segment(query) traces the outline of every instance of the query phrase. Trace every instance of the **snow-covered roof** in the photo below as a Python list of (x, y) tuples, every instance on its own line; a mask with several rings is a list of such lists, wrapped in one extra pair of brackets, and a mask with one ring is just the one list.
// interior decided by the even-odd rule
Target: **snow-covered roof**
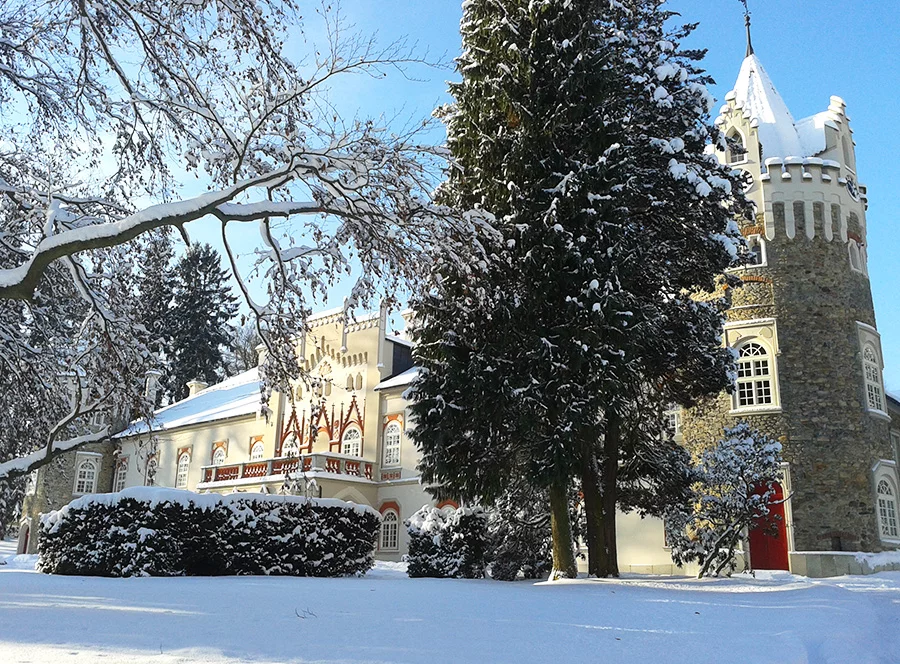
[[(253, 414), (258, 411), (260, 404), (260, 387), (258, 369), (253, 368), (247, 371), (227, 379), (183, 400), (156, 411), (151, 425), (153, 430), (169, 430), (189, 425)], [(145, 421), (135, 421), (115, 437), (124, 437), (148, 432), (151, 428)]]
[(412, 348), (414, 346), (413, 342), (408, 339), (394, 335), (385, 335), (386, 340), (408, 347)]
[(413, 367), (401, 373), (391, 377), (381, 382), (374, 388), (376, 391), (381, 390), (407, 386), (411, 384), (419, 374), (419, 367)]
[(733, 91), (727, 98), (736, 106), (742, 108), (745, 115), (756, 122), (765, 157), (814, 157), (826, 149), (825, 125), (830, 121), (828, 111), (796, 122), (756, 54), (750, 54), (744, 60)]

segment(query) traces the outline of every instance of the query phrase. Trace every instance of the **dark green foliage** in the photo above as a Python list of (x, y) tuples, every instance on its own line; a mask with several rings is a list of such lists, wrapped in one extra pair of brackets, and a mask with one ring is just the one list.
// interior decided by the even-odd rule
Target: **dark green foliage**
[(380, 519), (374, 512), (334, 501), (312, 501), (297, 497), (217, 496), (195, 496), (188, 492), (171, 490), (142, 497), (140, 488), (114, 501), (109, 494), (82, 499), (41, 519), (39, 570), (45, 573), (119, 577), (142, 576), (273, 575), (312, 576), (342, 576), (364, 573), (372, 566)]
[(489, 546), (486, 527), (487, 519), (483, 510), (476, 508), (460, 508), (449, 516), (435, 508), (425, 506), (406, 521), (409, 535), (408, 576), (413, 577), (463, 578), (483, 578), (488, 560)]
[(212, 384), (224, 378), (225, 368), (224, 349), (230, 344), (232, 332), (228, 323), (237, 311), (236, 299), (228, 284), (229, 274), (221, 267), (219, 254), (210, 245), (192, 245), (178, 262), (174, 274), (174, 295), (171, 313), (170, 374), (166, 381), (170, 395), (176, 401), (188, 395), (187, 382), (196, 379)]
[[(488, 529), (492, 551), (490, 573), (493, 579), (511, 581), (516, 579), (521, 571), (525, 579), (534, 579), (546, 576), (552, 568), (550, 515), (548, 509), (549, 499), (546, 492), (534, 489), (524, 482), (519, 482), (513, 490), (498, 500), (489, 512)], [(573, 524), (577, 523), (577, 518), (573, 518)]]

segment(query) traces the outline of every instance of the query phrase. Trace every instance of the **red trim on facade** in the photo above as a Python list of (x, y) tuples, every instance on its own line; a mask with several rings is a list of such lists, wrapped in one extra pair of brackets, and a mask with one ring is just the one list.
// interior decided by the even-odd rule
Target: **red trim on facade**
[(399, 504), (395, 501), (384, 501), (379, 507), (379, 513), (383, 514), (386, 510), (393, 510), (397, 512), (398, 516), (400, 515), (400, 508)]
[(455, 509), (459, 509), (459, 503), (453, 500), (444, 500), (437, 504), (437, 509), (443, 509), (444, 507), (451, 506)]

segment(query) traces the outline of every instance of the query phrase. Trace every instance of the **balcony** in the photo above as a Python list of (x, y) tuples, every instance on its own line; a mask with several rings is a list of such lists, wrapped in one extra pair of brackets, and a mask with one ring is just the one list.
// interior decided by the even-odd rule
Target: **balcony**
[(201, 480), (196, 487), (198, 490), (228, 486), (237, 486), (273, 482), (282, 482), (288, 474), (301, 472), (310, 476), (361, 482), (373, 482), (374, 466), (373, 462), (347, 455), (332, 453), (314, 453), (293, 457), (283, 457), (232, 464), (201, 466)]

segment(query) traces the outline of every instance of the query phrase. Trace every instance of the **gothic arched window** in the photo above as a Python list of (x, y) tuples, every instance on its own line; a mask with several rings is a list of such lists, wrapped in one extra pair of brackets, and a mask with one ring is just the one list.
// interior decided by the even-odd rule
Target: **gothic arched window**
[(251, 445), (250, 456), (250, 461), (257, 461), (263, 459), (264, 455), (264, 445), (262, 441), (256, 441)]
[(225, 464), (226, 460), (226, 452), (224, 447), (217, 447), (214, 451), (212, 457), (212, 465), (216, 466), (220, 466)]
[(294, 457), (299, 456), (299, 442), (296, 434), (292, 432), (288, 436), (284, 441), (282, 445), (282, 457)]
[(730, 147), (727, 151), (727, 159), (728, 163), (738, 163), (747, 160), (746, 147), (747, 147), (742, 135), (734, 128), (727, 136), (728, 140), (731, 145), (736, 145), (737, 149)]

